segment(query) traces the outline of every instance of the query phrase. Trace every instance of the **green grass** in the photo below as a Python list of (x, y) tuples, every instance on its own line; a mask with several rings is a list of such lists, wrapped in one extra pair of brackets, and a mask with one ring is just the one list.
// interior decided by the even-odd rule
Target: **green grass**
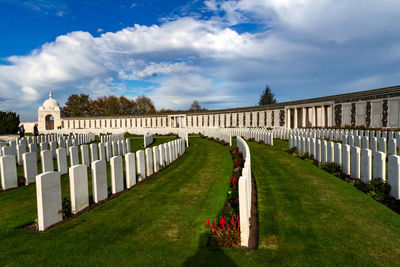
[[(105, 265), (179, 265), (196, 252), (198, 240), (206, 231), (203, 222), (205, 218), (215, 216), (223, 205), (228, 184), (227, 179), (232, 168), (232, 164), (228, 148), (206, 140), (195, 138), (184, 156), (177, 162), (149, 180), (115, 199), (109, 201), (87, 213), (62, 225), (43, 233), (18, 228), (32, 222), (36, 217), (35, 186), (23, 187), (17, 190), (2, 192), (0, 196), (0, 261), (2, 265), (77, 265)], [(63, 184), (63, 194), (66, 189)]]
[(209, 234), (203, 223), (203, 219), (215, 217), (224, 205), (232, 163), (228, 148), (201, 138), (190, 138), (191, 146), (183, 157), (170, 167), (139, 186), (75, 219), (44, 233), (18, 229), (22, 225), (32, 222), (36, 217), (36, 208), (34, 187), (25, 187), (12, 191), (0, 193), (0, 262), (4, 265), (114, 265), (193, 266), (313, 266), (400, 265), (400, 216), (338, 178), (327, 173), (308, 162), (291, 156), (284, 151), (287, 147), (287, 142), (276, 140), (274, 147), (249, 142), (251, 152), (253, 172), (257, 183), (259, 220), (259, 248), (253, 251), (231, 248), (211, 248), (207, 246)]

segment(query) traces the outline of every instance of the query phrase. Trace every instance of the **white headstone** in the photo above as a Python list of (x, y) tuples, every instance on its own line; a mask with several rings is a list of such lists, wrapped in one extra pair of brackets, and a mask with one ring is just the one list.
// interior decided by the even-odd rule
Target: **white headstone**
[(343, 148), (342, 160), (343, 162), (343, 173), (347, 174), (345, 175), (349, 175), (351, 174), (350, 169), (350, 145), (344, 145)]
[(98, 160), (97, 148), (97, 144), (93, 144), (95, 143), (91, 144), (90, 145), (90, 150), (91, 162), (93, 162), (97, 160)]
[(67, 159), (66, 150), (65, 148), (59, 148), (56, 150), (57, 160), (58, 172), (62, 175), (68, 173)]
[(83, 165), (76, 165), (69, 168), (70, 186), (71, 206), (71, 210), (74, 215), (89, 206), (88, 183), (87, 166), (82, 164)]
[(136, 175), (135, 158), (135, 154), (133, 153), (127, 153), (125, 156), (125, 162), (126, 178), (126, 182), (127, 188), (130, 188), (136, 184)]
[(68, 149), (70, 150), (70, 165), (73, 166), (77, 165), (79, 164), (79, 160), (78, 147), (76, 146), (72, 146)]
[(37, 203), (38, 221), (38, 225), (39, 231), (43, 231), (50, 226), (59, 222), (62, 221), (62, 215), (60, 212), (62, 209), (61, 193), (61, 189), (60, 174), (57, 172), (46, 172), (36, 176), (36, 187)]
[(12, 188), (14, 188), (18, 186), (17, 173), (15, 156), (13, 155), (6, 155), (0, 157), (0, 163), (1, 181), (2, 189), (5, 190)]
[(124, 189), (123, 176), (122, 156), (115, 156), (110, 159), (111, 173), (111, 180), (112, 194), (118, 193)]
[(98, 160), (91, 163), (92, 173), (92, 179), (93, 199), (95, 203), (97, 203), (101, 201), (106, 199), (108, 196), (107, 176), (106, 161), (104, 160)]
[(364, 148), (366, 149), (362, 149), (362, 153), (361, 158), (362, 158), (361, 171), (361, 180), (365, 183), (369, 183), (367, 182), (371, 181), (372, 175), (372, 151), (368, 149)]
[(89, 153), (88, 146), (86, 145), (81, 145), (81, 152), (82, 164), (86, 165), (87, 167), (90, 166)]
[(378, 151), (373, 153), (373, 177), (375, 178), (379, 178), (385, 181), (386, 179), (386, 154), (382, 152)]
[(153, 159), (152, 150), (151, 148), (147, 148), (145, 149), (146, 163), (146, 176), (148, 176), (152, 175), (154, 171), (153, 168)]
[(146, 178), (145, 163), (145, 155), (143, 150), (139, 150), (136, 152), (137, 168), (138, 180), (141, 181)]
[(35, 152), (30, 152), (28, 153), (24, 153), (22, 156), (23, 160), (24, 174), (26, 186), (27, 185), (35, 182), (36, 176), (38, 174), (37, 167), (37, 153)]
[(394, 155), (390, 155), (388, 159), (388, 183), (391, 187), (390, 195), (394, 197), (396, 199), (400, 199), (400, 156)]
[(45, 172), (54, 171), (54, 167), (53, 160), (52, 152), (49, 150), (43, 150), (45, 151), (41, 151), (41, 162), (42, 170), (43, 174)]

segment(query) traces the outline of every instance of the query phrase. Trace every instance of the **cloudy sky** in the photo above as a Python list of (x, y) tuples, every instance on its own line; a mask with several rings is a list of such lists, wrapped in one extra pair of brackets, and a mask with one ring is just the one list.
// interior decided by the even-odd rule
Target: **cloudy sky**
[(327, 95), (371, 89), (400, 84), (400, 0), (228, 0), (186, 1), (144, 0), (139, 1), (93, 0), (70, 1), (58, 0), (0, 0), (0, 109), (17, 111), (23, 120), (37, 120), (37, 107), (48, 97), (49, 90), (54, 90), (54, 96), (62, 105), (72, 93), (87, 93), (93, 98), (104, 95), (123, 95), (134, 98), (143, 94), (151, 97), (157, 108), (187, 109), (196, 98), (202, 106), (212, 109), (255, 105), (261, 93), (268, 84), (280, 102)]

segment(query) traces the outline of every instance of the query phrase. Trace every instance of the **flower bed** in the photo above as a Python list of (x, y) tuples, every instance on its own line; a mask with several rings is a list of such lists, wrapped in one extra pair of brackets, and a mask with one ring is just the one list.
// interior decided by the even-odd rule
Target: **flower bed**
[(237, 146), (231, 148), (231, 153), (234, 164), (234, 168), (229, 181), (230, 187), (227, 193), (227, 200), (223, 208), (219, 213), (217, 221), (214, 218), (205, 220), (205, 225), (211, 232), (211, 244), (220, 246), (235, 247), (240, 246), (240, 230), (239, 207), (238, 183), (242, 168), (244, 165), (243, 154), (239, 152)]

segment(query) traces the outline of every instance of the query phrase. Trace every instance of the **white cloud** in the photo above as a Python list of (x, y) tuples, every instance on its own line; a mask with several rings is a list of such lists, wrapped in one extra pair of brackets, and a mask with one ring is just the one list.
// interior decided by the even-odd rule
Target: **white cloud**
[[(103, 33), (97, 38), (86, 32), (78, 31), (57, 37), (55, 41), (44, 45), (27, 56), (12, 56), (8, 58), (10, 65), (0, 65), (0, 108), (12, 107), (34, 118), (37, 108), (52, 89), (61, 105), (71, 93), (87, 93), (94, 97), (109, 94), (128, 94), (132, 96), (148, 93), (159, 108), (187, 108), (195, 98), (209, 108), (223, 108), (254, 105), (265, 85), (269, 84), (279, 100), (291, 100), (331, 94), (347, 88), (351, 90), (369, 89), (396, 82), (400, 66), (400, 56), (397, 12), (400, 2), (386, 0), (378, 2), (370, 0), (363, 1), (331, 0), (312, 1), (308, 0), (266, 0), (220, 1), (210, 0), (205, 2), (205, 7), (216, 14), (225, 11), (224, 18), (216, 16), (206, 20), (187, 17), (180, 17), (162, 24), (150, 26), (136, 25), (114, 32)], [(255, 22), (262, 25), (259, 31), (251, 33), (228, 26), (244, 22)], [(151, 82), (151, 86), (142, 85), (132, 88), (130, 82)]]

